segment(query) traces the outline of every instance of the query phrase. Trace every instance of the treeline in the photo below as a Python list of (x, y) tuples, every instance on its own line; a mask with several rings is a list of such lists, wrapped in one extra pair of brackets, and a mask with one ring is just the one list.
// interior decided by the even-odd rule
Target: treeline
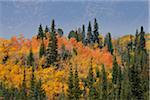
[[(89, 24), (87, 31), (87, 36), (85, 33), (85, 25), (82, 26), (82, 31), (71, 31), (68, 36), (68, 38), (74, 38), (78, 41), (80, 41), (86, 46), (90, 46), (94, 44), (98, 44), (98, 48), (107, 47), (109, 52), (111, 53), (113, 57), (112, 76), (111, 80), (109, 79), (107, 74), (105, 70), (105, 65), (97, 65), (96, 72), (94, 73), (92, 62), (92, 57), (90, 64), (88, 74), (86, 78), (79, 78), (78, 71), (78, 65), (73, 66), (70, 61), (69, 67), (69, 71), (67, 83), (68, 87), (67, 93), (63, 92), (59, 95), (57, 99), (64, 100), (77, 100), (81, 99), (90, 100), (148, 100), (149, 94), (149, 62), (148, 53), (145, 46), (146, 42), (145, 37), (145, 32), (142, 26), (140, 32), (136, 31), (135, 38), (131, 37), (129, 42), (124, 48), (118, 43), (114, 50), (113, 44), (111, 38), (111, 34), (109, 33), (106, 35), (104, 41), (102, 41), (102, 38), (99, 38), (98, 25), (96, 18), (94, 21), (94, 28), (92, 32), (91, 21)], [(6, 100), (43, 100), (47, 99), (46, 93), (42, 88), (42, 80), (36, 80), (36, 75), (35, 77), (34, 71), (36, 70), (35, 66), (35, 62), (34, 55), (32, 51), (32, 47), (31, 46), (29, 54), (26, 60), (28, 66), (32, 66), (32, 72), (30, 82), (30, 86), (31, 87), (27, 88), (26, 83), (26, 71), (24, 67), (24, 75), (21, 87), (21, 89), (13, 88), (7, 88), (1, 81), (0, 90), (0, 95)], [(59, 67), (58, 59), (60, 55), (58, 54), (57, 47), (58, 49), (57, 42), (57, 36), (63, 36), (63, 29), (55, 29), (55, 22), (56, 21), (52, 20), (51, 28), (46, 27), (44, 32), (41, 24), (39, 27), (39, 31), (38, 32), (37, 39), (39, 39), (41, 43), (39, 53), (39, 59), (45, 57), (46, 59), (45, 64), (41, 66), (46, 69), (52, 65)], [(63, 52), (62, 56), (64, 60), (68, 57), (72, 57), (68, 53)], [(48, 46), (47, 48), (44, 44), (44, 39), (49, 39)], [(83, 84), (83, 90), (79, 87), (81, 81)], [(119, 56), (121, 59), (121, 64), (118, 63)], [(2, 63), (4, 63), (8, 60), (5, 58)], [(65, 47), (62, 48), (65, 52)], [(77, 54), (76, 50), (73, 51)], [(101, 67), (100, 71), (98, 67)]]

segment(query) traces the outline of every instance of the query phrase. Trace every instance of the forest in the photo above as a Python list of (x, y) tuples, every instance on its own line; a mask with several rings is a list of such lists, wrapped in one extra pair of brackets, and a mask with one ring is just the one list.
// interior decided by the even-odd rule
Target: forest
[(24, 37), (22, 34), (18, 36), (14, 36), (9, 39), (0, 38), (0, 100), (149, 100), (149, 64), (150, 38), (150, 34), (145, 32), (143, 26), (139, 29), (134, 29), (135, 33), (113, 38), (110, 32), (104, 35), (102, 35), (100, 26), (96, 18), (92, 22), (92, 24), (90, 20), (87, 28), (83, 25), (77, 29), (71, 30), (68, 34), (63, 32), (63, 29), (57, 27), (54, 18), (46, 27), (41, 24), (37, 28), (38, 33), (29, 39)]

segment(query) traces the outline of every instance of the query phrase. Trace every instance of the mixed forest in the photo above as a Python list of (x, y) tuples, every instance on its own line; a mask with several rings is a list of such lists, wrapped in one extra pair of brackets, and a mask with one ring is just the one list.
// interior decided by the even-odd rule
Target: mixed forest
[(106, 34), (102, 35), (100, 26), (97, 22), (96, 17), (91, 24), (90, 20), (87, 28), (83, 25), (77, 29), (72, 30), (64, 35), (63, 29), (57, 27), (54, 18), (49, 25), (45, 27), (41, 24), (37, 29), (38, 33), (29, 39), (26, 38), (22, 35), (18, 36), (14, 36), (9, 39), (0, 38), (0, 100), (149, 100), (149, 65), (150, 35), (144, 31), (144, 27), (142, 25), (139, 29), (135, 30), (135, 34), (130, 34), (119, 37), (113, 38), (110, 32)]

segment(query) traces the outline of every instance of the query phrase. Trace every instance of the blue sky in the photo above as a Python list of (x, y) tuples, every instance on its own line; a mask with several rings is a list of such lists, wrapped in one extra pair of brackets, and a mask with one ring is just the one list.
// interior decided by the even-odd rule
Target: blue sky
[(118, 37), (128, 33), (134, 34), (136, 29), (140, 29), (140, 26), (144, 25), (144, 28), (145, 32), (149, 32), (148, 26), (149, 18), (148, 11), (149, 13), (149, 8), (148, 1), (145, 0), (141, 1), (131, 1), (125, 0), (127, 1), (116, 0), (118, 1), (112, 0), (110, 1), (106, 0), (106, 1), (102, 0), (90, 1), (78, 0), (70, 2), (68, 1), (60, 1), (62, 0), (52, 1), (46, 0), (42, 1), (38, 0), (39, 1), (31, 0), (33, 1), (25, 0), (27, 1), (19, 0), (5, 0), (7, 1), (1, 0), (0, 3), (0, 37), (6, 38), (10, 38), (10, 37), (15, 35), (17, 36), (22, 33), (25, 37), (30, 38), (34, 35), (37, 34), (39, 24), (41, 23), (45, 28), (45, 24), (46, 25), (50, 26), (51, 22), (51, 21), (54, 17), (56, 24), (56, 28), (61, 28), (63, 29), (65, 34), (68, 34), (70, 30), (75, 29), (82, 26), (84, 23), (87, 29), (88, 21), (91, 21), (93, 26), (94, 17), (95, 18), (96, 17), (98, 21), (99, 25), (99, 32), (103, 34), (106, 34), (107, 32), (111, 32), (113, 36), (114, 37)]

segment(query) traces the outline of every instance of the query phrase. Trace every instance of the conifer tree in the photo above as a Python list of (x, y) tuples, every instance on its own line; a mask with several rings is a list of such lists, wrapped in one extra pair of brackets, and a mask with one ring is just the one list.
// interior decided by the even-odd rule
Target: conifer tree
[(104, 46), (107, 46), (108, 50), (112, 55), (113, 53), (113, 46), (111, 38), (111, 34), (109, 33), (108, 33), (105, 38), (104, 42)]
[(87, 78), (88, 80), (89, 94), (89, 98), (90, 100), (97, 99), (98, 98), (98, 94), (94, 86), (95, 79), (92, 66), (92, 60), (91, 58), (91, 63), (88, 74)]
[(117, 94), (117, 99), (120, 100), (121, 99), (121, 95), (122, 83), (122, 73), (121, 68), (122, 67), (118, 66), (118, 76), (117, 85), (118, 89)]
[(82, 43), (85, 43), (85, 27), (83, 23), (82, 28)]
[(26, 87), (26, 74), (25, 69), (24, 67), (23, 79), (21, 88), (20, 93), (20, 99), (23, 100), (27, 100), (27, 96)]
[(39, 52), (39, 58), (40, 58), (45, 55), (45, 47), (43, 39), (42, 39)]
[(113, 63), (112, 76), (112, 82), (113, 84), (117, 84), (118, 74), (118, 64), (116, 60), (116, 57), (114, 57)]
[(45, 35), (48, 31), (49, 32), (48, 26), (46, 24), (45, 31)]
[(146, 49), (145, 48), (145, 39), (144, 35), (145, 37), (145, 33), (142, 25), (141, 27), (141, 31), (139, 35), (140, 35), (140, 45), (139, 49), (142, 50)]
[(38, 32), (38, 38), (43, 39), (44, 37), (43, 28), (42, 30), (42, 25), (40, 24)]
[(114, 57), (113, 63), (112, 76), (113, 90), (114, 88), (113, 95), (114, 100), (116, 99), (117, 91), (116, 91), (118, 79), (119, 76), (118, 71), (118, 64), (116, 60), (116, 57)]
[(130, 68), (129, 73), (130, 73), (129, 76), (130, 85), (131, 91), (131, 98), (134, 100), (143, 100), (144, 99), (142, 87), (140, 74), (137, 68), (136, 69), (136, 65), (132, 64), (134, 65)]
[(27, 58), (27, 65), (32, 66), (33, 66), (34, 60), (32, 49), (32, 48), (31, 46), (29, 54)]
[(76, 100), (79, 100), (81, 93), (81, 91), (79, 85), (79, 80), (78, 73), (77, 64), (76, 66), (74, 76), (74, 96)]
[(99, 40), (98, 36), (99, 36), (98, 28), (98, 24), (96, 18), (94, 20), (94, 32), (93, 30), (94, 35), (93, 33), (94, 42), (99, 44)]
[(69, 67), (69, 71), (68, 82), (68, 86), (67, 95), (69, 100), (75, 99), (74, 98), (74, 88), (73, 75), (72, 64), (70, 63)]
[(27, 97), (31, 100), (37, 100), (38, 98), (38, 92), (36, 88), (36, 81), (34, 73), (35, 69), (34, 68), (34, 64), (32, 67), (32, 71), (31, 75), (30, 84), (29, 97)]
[(36, 85), (36, 91), (38, 96), (37, 97), (38, 100), (46, 100), (46, 94), (42, 87), (42, 83), (41, 79), (39, 79)]
[(56, 32), (55, 27), (55, 20), (53, 18), (51, 26), (51, 32), (54, 33)]
[(93, 38), (92, 31), (91, 22), (89, 22), (87, 35), (87, 41), (88, 43), (92, 43), (93, 42)]
[(108, 96), (107, 90), (108, 86), (106, 85), (108, 85), (107, 80), (107, 78), (105, 70), (104, 65), (102, 65), (102, 72), (101, 70), (102, 74), (102, 100), (107, 100), (107, 96)]
[(51, 31), (49, 42), (46, 52), (46, 62), (45, 66), (47, 67), (51, 64), (53, 64), (54, 65), (57, 61), (57, 55), (58, 57), (57, 48), (57, 39), (55, 31), (55, 25), (54, 20), (52, 20)]

